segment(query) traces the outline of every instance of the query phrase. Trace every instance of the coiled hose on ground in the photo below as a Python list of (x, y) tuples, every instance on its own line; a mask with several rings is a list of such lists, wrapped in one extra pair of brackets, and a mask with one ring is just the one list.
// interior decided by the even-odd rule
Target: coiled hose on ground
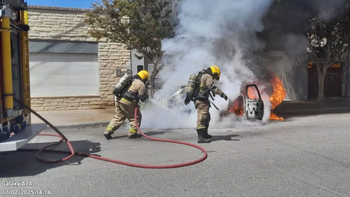
[[(22, 102), (15, 98), (13, 99), (31, 112), (44, 122), (55, 131), (59, 134), (37, 134), (40, 136), (48, 136), (59, 137), (60, 139), (58, 142), (51, 144), (40, 149), (18, 149), (21, 151), (37, 151), (36, 155), (36, 159), (42, 162), (47, 163), (57, 163), (66, 161), (76, 155), (79, 156), (87, 157), (123, 165), (140, 168), (161, 169), (172, 168), (176, 168), (183, 167), (191, 165), (196, 164), (203, 161), (207, 158), (207, 151), (203, 148), (197, 145), (185, 142), (150, 137), (144, 134), (139, 127), (137, 121), (137, 108), (135, 108), (135, 112), (134, 114), (135, 118), (135, 122), (138, 130), (141, 135), (148, 139), (155, 141), (172, 143), (185, 145), (193, 147), (198, 149), (203, 152), (203, 156), (196, 160), (190, 162), (177, 164), (165, 165), (149, 165), (133, 163), (122, 161), (116, 160), (94, 155), (79, 152), (75, 152), (75, 151), (70, 142), (59, 130), (48, 121)], [(58, 160), (45, 160), (40, 157), (41, 152), (51, 152), (55, 153), (70, 154), (66, 157)], [(69, 148), (69, 151), (49, 150), (48, 148), (56, 146), (62, 143), (62, 142), (66, 142)]]

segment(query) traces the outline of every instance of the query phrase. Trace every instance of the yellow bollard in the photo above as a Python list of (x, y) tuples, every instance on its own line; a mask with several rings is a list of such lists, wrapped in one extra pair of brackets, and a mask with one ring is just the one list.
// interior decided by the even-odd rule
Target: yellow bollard
[(7, 116), (11, 116), (11, 115), (13, 108), (13, 96), (12, 77), (12, 73), (11, 52), (11, 45), (10, 41), (11, 37), (10, 26), (10, 19), (8, 18), (2, 18), (1, 21), (1, 29), (4, 31), (1, 31), (1, 43), (2, 51), (1, 49), (2, 55), (2, 66), (3, 82), (2, 80), (3, 86), (3, 90), (4, 96), (3, 94), (4, 102), (4, 109), (6, 110)]

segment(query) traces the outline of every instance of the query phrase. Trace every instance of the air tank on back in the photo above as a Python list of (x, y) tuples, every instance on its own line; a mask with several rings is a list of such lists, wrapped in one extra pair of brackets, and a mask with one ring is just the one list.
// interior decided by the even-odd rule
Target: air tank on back
[(127, 73), (125, 73), (116, 84), (114, 88), (114, 92), (116, 95), (121, 94), (125, 91), (126, 86), (132, 82), (132, 76)]
[(195, 90), (198, 79), (198, 75), (196, 74), (191, 74), (189, 78), (188, 83), (185, 89), (185, 93), (190, 96), (193, 95)]

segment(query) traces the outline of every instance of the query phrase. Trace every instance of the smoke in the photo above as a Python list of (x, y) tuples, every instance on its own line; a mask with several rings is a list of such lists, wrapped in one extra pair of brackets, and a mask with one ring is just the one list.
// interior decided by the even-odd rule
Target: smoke
[(147, 128), (158, 129), (170, 129), (191, 128), (195, 128), (196, 126), (197, 113), (188, 113), (183, 111), (183, 109), (176, 109), (170, 110), (163, 107), (155, 101), (153, 101), (151, 107), (146, 107), (146, 108), (142, 113), (143, 120), (142, 121), (142, 126)]
[[(269, 100), (269, 91), (261, 91), (269, 89), (268, 84), (264, 83), (269, 81), (270, 77), (268, 70), (260, 64), (256, 53), (262, 50), (266, 46), (257, 38), (256, 33), (265, 30), (264, 40), (271, 46), (287, 51), (289, 55), (295, 56), (306, 53), (306, 41), (305, 33), (310, 27), (307, 21), (312, 17), (317, 16), (319, 21), (326, 22), (335, 17), (344, 5), (345, 0), (297, 0), (283, 1), (287, 6), (287, 13), (283, 17), (271, 20), (267, 17), (263, 24), (262, 20), (273, 0), (178, 0), (174, 2), (173, 12), (174, 21), (178, 23), (175, 37), (162, 41), (162, 48), (165, 52), (161, 63), (168, 65), (158, 75), (164, 83), (163, 88), (154, 95), (156, 100), (170, 98), (180, 86), (186, 85), (190, 74), (195, 73), (212, 65), (220, 66), (222, 72), (220, 81), (216, 84), (229, 96), (231, 102), (240, 95), (243, 85), (247, 82), (264, 82), (257, 84), (261, 92), (268, 92), (262, 95), (264, 105), (264, 114), (262, 122), (269, 121), (271, 104)], [(143, 115), (143, 126), (151, 128), (195, 128), (197, 115), (192, 102), (188, 105), (177, 108), (170, 112), (158, 104), (144, 110)], [(210, 109), (211, 117), (210, 127), (221, 128), (233, 127), (237, 122), (237, 117), (232, 114), (227, 117), (221, 117), (213, 105)], [(227, 109), (229, 103), (216, 95), (214, 103), (221, 110)]]
[[(231, 102), (237, 98), (241, 93), (241, 88), (244, 83), (248, 81), (255, 81), (266, 75), (266, 70), (258, 64), (258, 60), (255, 52), (264, 49), (264, 43), (258, 40), (255, 33), (262, 31), (264, 27), (261, 20), (271, 4), (273, 0), (178, 0), (176, 3), (176, 20), (178, 24), (175, 31), (176, 34), (174, 38), (168, 39), (162, 41), (162, 48), (165, 52), (162, 62), (168, 65), (158, 75), (164, 83), (162, 89), (155, 94), (155, 100), (168, 98), (182, 85), (186, 85), (190, 74), (195, 73), (212, 65), (216, 65), (220, 67), (221, 71), (221, 79), (217, 84), (228, 96)], [(144, 127), (155, 127), (178, 128), (180, 124), (183, 127), (195, 127), (196, 123), (196, 113), (192, 102), (186, 107), (193, 112), (189, 114), (178, 113), (178, 115), (171, 114), (160, 108), (162, 107), (156, 107), (154, 111), (150, 110), (145, 110), (143, 118), (148, 114), (158, 121), (144, 121)], [(210, 109), (211, 115), (211, 127), (232, 127), (234, 117), (230, 116), (224, 120), (219, 116), (219, 112), (213, 105)], [(221, 110), (227, 109), (229, 102), (216, 95), (214, 103)]]

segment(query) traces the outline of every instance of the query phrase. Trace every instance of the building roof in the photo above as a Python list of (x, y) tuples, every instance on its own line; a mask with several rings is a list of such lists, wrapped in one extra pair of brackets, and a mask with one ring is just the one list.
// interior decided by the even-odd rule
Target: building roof
[(71, 11), (84, 12), (91, 11), (91, 9), (74, 8), (66, 7), (62, 7), (50, 6), (46, 6), (32, 5), (28, 5), (28, 9), (35, 9), (50, 10), (54, 10), (67, 11)]

